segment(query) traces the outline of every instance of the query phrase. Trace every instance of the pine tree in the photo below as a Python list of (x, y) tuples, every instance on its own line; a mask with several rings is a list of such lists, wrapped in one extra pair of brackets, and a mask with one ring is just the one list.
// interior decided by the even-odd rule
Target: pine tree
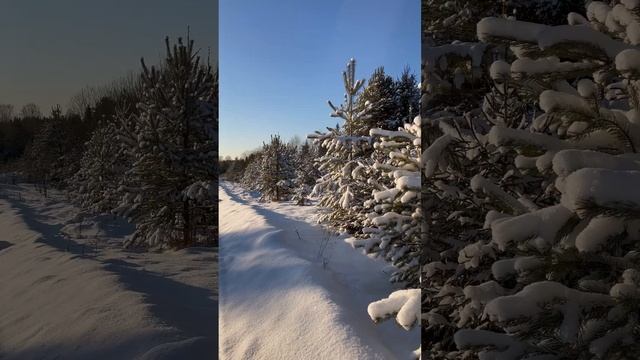
[(151, 246), (190, 246), (196, 243), (208, 243), (213, 239), (215, 207), (217, 148), (217, 124), (214, 95), (215, 76), (210, 66), (203, 66), (193, 47), (193, 40), (184, 45), (181, 39), (172, 47), (166, 39), (167, 57), (159, 68), (154, 67), (148, 68), (143, 60), (141, 77), (143, 84), (142, 100), (138, 105), (140, 113), (132, 119), (121, 119), (123, 127), (135, 136), (135, 141), (123, 141), (133, 161), (132, 168), (128, 170), (120, 188), (122, 200), (115, 213), (126, 216), (136, 224), (136, 230), (128, 244), (145, 244)]
[(394, 90), (395, 88), (394, 100), (396, 107), (396, 111), (394, 115), (394, 122), (389, 126), (391, 130), (396, 130), (401, 127), (406, 123), (411, 123), (415, 117), (419, 115), (419, 108), (420, 92), (415, 75), (411, 73), (411, 71), (407, 66), (403, 71), (400, 77), (395, 81)]
[(418, 269), (420, 250), (420, 224), (422, 216), (420, 206), (420, 164), (421, 160), (420, 141), (420, 118), (417, 117), (414, 122), (397, 131), (392, 131), (381, 129), (373, 129), (369, 132), (377, 140), (374, 144), (375, 151), (372, 169), (379, 171), (368, 177), (368, 182), (374, 189), (365, 204), (367, 221), (363, 239), (353, 238), (348, 241), (357, 247), (364, 247), (367, 252), (380, 254), (399, 269), (392, 277), (392, 281), (403, 282), (416, 289), (419, 284), (419, 273)]
[(375, 128), (379, 128), (391, 130), (397, 130), (398, 126), (395, 116), (397, 112), (397, 106), (395, 96), (395, 83), (392, 77), (386, 74), (383, 67), (378, 67), (373, 72), (360, 95), (357, 99), (356, 109), (367, 109), (366, 116), (361, 116), (352, 121), (353, 133), (356, 134), (366, 135), (369, 130)]
[(260, 172), (262, 160), (263, 153), (261, 152), (255, 152), (249, 155), (246, 159), (247, 164), (243, 171), (241, 182), (242, 186), (249, 190), (254, 191), (259, 191), (259, 186)]
[(305, 142), (299, 149), (296, 155), (295, 162), (295, 178), (293, 182), (295, 187), (295, 193), (292, 199), (299, 205), (306, 205), (309, 201), (309, 196), (316, 182), (320, 175), (315, 163), (315, 159), (317, 154), (316, 148), (307, 142)]
[[(397, 270), (391, 276), (391, 281), (402, 283), (406, 290), (395, 291), (389, 298), (380, 300), (369, 305), (368, 311), (372, 319), (376, 321), (395, 315), (397, 322), (407, 330), (420, 323), (420, 271), (422, 210), (420, 205), (421, 139), (421, 119), (417, 116), (413, 123), (407, 124), (402, 129), (395, 131), (380, 129), (372, 129), (369, 134), (376, 139), (374, 146), (375, 150), (373, 169), (378, 171), (369, 176), (369, 182), (376, 189), (372, 193), (372, 198), (365, 202), (365, 206), (368, 210), (366, 226), (363, 231), (366, 236), (361, 238), (351, 238), (347, 240), (355, 247), (363, 247), (367, 253), (377, 254), (394, 265)], [(418, 357), (421, 351), (417, 349), (414, 354)]]
[(361, 232), (364, 220), (363, 204), (371, 192), (371, 188), (363, 178), (357, 175), (359, 171), (369, 167), (372, 149), (370, 136), (362, 134), (365, 128), (359, 128), (357, 124), (364, 124), (369, 117), (369, 106), (362, 110), (357, 106), (358, 99), (365, 80), (356, 80), (355, 75), (356, 62), (351, 58), (343, 75), (345, 90), (344, 103), (338, 108), (329, 101), (332, 111), (331, 116), (340, 118), (345, 121), (342, 127), (330, 128), (324, 133), (319, 132), (309, 136), (326, 153), (318, 159), (318, 168), (322, 174), (321, 178), (317, 181), (312, 194), (319, 198), (319, 205), (331, 209), (330, 213), (322, 216), (320, 220), (328, 223), (337, 228), (343, 229), (352, 233)]
[(113, 122), (108, 122), (96, 129), (85, 147), (86, 149), (80, 162), (80, 168), (70, 181), (73, 194), (80, 206), (94, 213), (108, 213), (117, 206), (120, 196), (117, 190), (126, 171), (131, 164), (131, 160), (127, 155), (119, 139), (117, 125)]
[(261, 160), (259, 171), (258, 185), (263, 199), (271, 201), (279, 201), (286, 200), (291, 194), (293, 186), (294, 170), (294, 161), (295, 147), (289, 146), (282, 142), (279, 135), (271, 136), (271, 142), (263, 145)]
[(69, 157), (73, 143), (66, 141), (68, 136), (65, 125), (65, 119), (59, 106), (52, 108), (51, 116), (43, 121), (41, 127), (35, 135), (32, 142), (25, 152), (24, 172), (37, 181), (43, 194), (47, 196), (47, 190), (51, 185), (60, 184), (64, 178), (65, 170), (65, 165), (72, 165), (65, 162), (65, 157)]

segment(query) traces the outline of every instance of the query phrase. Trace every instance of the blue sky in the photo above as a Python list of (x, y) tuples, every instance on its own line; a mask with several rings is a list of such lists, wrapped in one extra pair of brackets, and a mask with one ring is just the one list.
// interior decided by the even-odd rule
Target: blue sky
[(329, 116), (328, 99), (339, 105), (344, 93), (341, 77), (347, 61), (352, 57), (357, 60), (357, 77), (366, 79), (377, 66), (384, 66), (387, 73), (397, 77), (407, 65), (419, 77), (420, 51), (420, 0), (285, 0), (271, 1), (249, 0), (220, 0), (220, 155), (234, 157), (258, 147), (276, 133), (287, 139), (297, 135), (302, 138), (316, 130), (335, 125), (338, 120)]
[(39, 105), (44, 113), (49, 113), (51, 106), (55, 104), (67, 105), (71, 96), (87, 85), (95, 86), (105, 84), (131, 71), (140, 69), (139, 57), (145, 57), (148, 63), (156, 63), (164, 53), (164, 39), (167, 35), (175, 39), (186, 34), (187, 25), (191, 27), (192, 37), (206, 58), (207, 50), (210, 46), (214, 57), (218, 39), (217, 13), (219, 0), (48, 0), (4, 0), (0, 12), (0, 43), (4, 47), (0, 59), (0, 103), (12, 103), (18, 111), (26, 102), (34, 102)]

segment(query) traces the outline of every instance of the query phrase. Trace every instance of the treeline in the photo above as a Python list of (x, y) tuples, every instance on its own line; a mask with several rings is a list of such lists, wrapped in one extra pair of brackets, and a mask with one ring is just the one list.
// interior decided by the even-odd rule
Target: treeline
[(63, 115), (59, 107), (54, 107), (49, 115), (43, 116), (38, 108), (35, 104), (31, 104), (33, 111), (27, 112), (21, 111), (19, 115), (14, 116), (11, 111), (5, 113), (5, 120), (0, 121), (0, 165), (5, 169), (11, 169), (24, 168), (19, 161), (25, 153), (30, 152), (35, 138), (39, 136), (46, 124), (58, 121), (64, 121), (67, 125), (69, 131), (65, 134), (78, 141), (82, 141), (96, 124), (90, 120), (76, 114)]
[[(48, 117), (17, 118), (0, 125), (12, 130), (5, 134), (12, 134), (21, 130), (27, 132), (22, 144), (2, 143), (11, 168), (37, 184), (45, 195), (49, 186), (65, 189), (76, 203), (90, 212), (114, 214), (125, 217), (135, 224), (136, 230), (125, 245), (152, 247), (180, 247), (217, 244), (217, 133), (218, 129), (217, 72), (197, 56), (193, 41), (183, 42), (180, 38), (174, 46), (166, 39), (166, 57), (159, 66), (148, 67), (142, 59), (142, 71), (117, 81), (108, 86), (96, 89), (86, 88), (71, 100), (69, 113), (64, 114), (56, 107)], [(14, 136), (4, 135), (14, 142)]]

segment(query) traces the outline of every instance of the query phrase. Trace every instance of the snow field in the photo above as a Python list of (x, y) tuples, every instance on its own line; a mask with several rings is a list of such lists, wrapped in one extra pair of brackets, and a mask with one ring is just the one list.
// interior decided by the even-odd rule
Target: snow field
[(296, 206), (289, 203), (258, 203), (256, 199), (237, 186), (230, 183), (222, 183), (220, 191), (220, 269), (220, 359), (408, 359), (412, 350), (418, 347), (420, 331), (416, 328), (408, 333), (393, 321), (375, 325), (367, 315), (367, 304), (385, 297), (394, 290), (387, 282), (385, 272), (390, 268), (384, 261), (372, 259), (359, 253), (337, 236), (327, 237), (325, 230), (312, 222), (317, 208)]
[[(45, 201), (29, 186), (10, 187), (3, 184), (0, 193), (0, 299), (3, 310), (0, 314), (0, 359), (152, 359), (175, 358), (206, 359), (216, 352), (215, 313), (217, 309), (211, 276), (215, 271), (215, 254), (209, 249), (194, 249), (163, 253), (124, 252), (120, 246), (130, 226), (103, 218), (84, 217), (74, 206), (65, 203), (62, 195), (55, 192)], [(81, 247), (83, 243), (89, 244), (96, 234), (101, 234), (97, 254)]]

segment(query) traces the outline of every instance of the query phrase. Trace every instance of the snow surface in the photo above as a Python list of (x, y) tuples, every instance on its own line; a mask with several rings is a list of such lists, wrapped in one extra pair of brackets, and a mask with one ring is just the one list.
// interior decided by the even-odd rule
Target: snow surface
[(514, 243), (518, 244), (524, 241), (528, 241), (539, 250), (543, 251), (553, 244), (557, 233), (573, 214), (570, 211), (561, 205), (556, 205), (514, 217), (498, 219), (491, 224), (492, 236), (492, 242), (496, 243), (502, 250), (507, 249), (510, 244)]
[(555, 73), (570, 72), (588, 69), (592, 69), (594, 65), (588, 62), (562, 62), (558, 57), (552, 56), (554, 57), (538, 58), (540, 59), (522, 58), (516, 59), (510, 67), (510, 71), (514, 73), (522, 73), (529, 76), (538, 75), (546, 75), (550, 73)]
[(367, 308), (370, 303), (387, 297), (396, 289), (387, 282), (390, 266), (384, 261), (367, 257), (346, 243), (343, 236), (332, 234), (314, 222), (319, 210), (313, 206), (297, 206), (287, 202), (277, 203), (260, 203), (257, 194), (249, 193), (233, 183), (223, 182), (220, 187), (220, 335), (220, 359), (241, 359), (409, 359), (420, 342), (419, 326), (407, 332), (392, 320), (376, 324), (368, 317)]
[(640, 71), (640, 50), (634, 49), (627, 49), (622, 51), (616, 56), (615, 61), (616, 69), (622, 73), (636, 72)]
[(492, 63), (490, 67), (490, 77), (494, 80), (504, 80), (509, 78), (511, 74), (511, 65), (503, 60), (497, 60)]
[(640, 178), (640, 171), (621, 171), (606, 169), (597, 169), (587, 168), (575, 171), (567, 177), (562, 189), (563, 192), (561, 200), (562, 204), (573, 211), (579, 211), (586, 204), (591, 204), (595, 206), (616, 208), (620, 209), (640, 207), (640, 191), (636, 191)]
[[(567, 287), (560, 283), (551, 281), (540, 281), (524, 287), (521, 291), (514, 295), (498, 297), (488, 303), (484, 310), (485, 314), (493, 321), (505, 322), (524, 317), (537, 317), (550, 310), (544, 306), (551, 302), (559, 300), (565, 306), (558, 306), (553, 309), (563, 314), (563, 321), (558, 330), (560, 337), (566, 340), (575, 340), (579, 327), (579, 315), (595, 306), (612, 304), (612, 300), (608, 295), (581, 291)], [(568, 299), (573, 300), (568, 303)]]
[(539, 24), (521, 21), (513, 21), (508, 19), (491, 17), (482, 19), (477, 25), (477, 34), (480, 41), (488, 42), (492, 36), (524, 41), (529, 42), (536, 43), (538, 39), (538, 34), (548, 26)]
[[(600, 49), (611, 59), (615, 58), (620, 52), (631, 47), (631, 46), (610, 37), (592, 28), (588, 25), (568, 25), (550, 26), (522, 21), (518, 21), (502, 18), (495, 18), (492, 17), (483, 19), (477, 23), (477, 33), (478, 39), (484, 42), (490, 42), (492, 37), (537, 44), (543, 50), (570, 42), (584, 43)], [(636, 31), (633, 27), (634, 39)]]
[(46, 200), (29, 185), (0, 185), (0, 301), (0, 360), (35, 359), (209, 359), (216, 353), (217, 335), (216, 252), (212, 249), (193, 249), (160, 253), (124, 251), (121, 246), (124, 237), (133, 231), (131, 226), (110, 216), (94, 217), (84, 214), (67, 202), (61, 193), (51, 190)]

